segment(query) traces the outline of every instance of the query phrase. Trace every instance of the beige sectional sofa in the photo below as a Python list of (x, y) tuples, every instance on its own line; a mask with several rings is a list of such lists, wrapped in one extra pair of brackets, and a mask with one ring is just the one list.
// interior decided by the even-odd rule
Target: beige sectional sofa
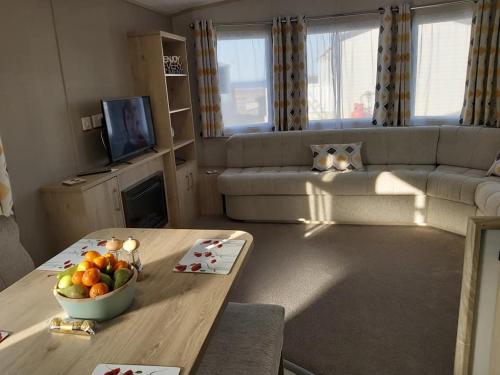
[[(237, 220), (290, 222), (301, 221), (367, 224), (426, 224), (465, 235), (468, 217), (477, 215), (500, 216), (500, 177), (485, 177), (500, 148), (500, 129), (469, 127), (442, 126), (436, 127), (375, 128), (248, 134), (233, 135), (227, 142), (227, 170), (218, 177), (219, 190), (225, 197), (227, 216)], [(362, 154), (365, 170), (342, 173), (333, 171), (321, 172), (312, 171), (312, 153), (309, 146), (314, 144), (362, 142)]]

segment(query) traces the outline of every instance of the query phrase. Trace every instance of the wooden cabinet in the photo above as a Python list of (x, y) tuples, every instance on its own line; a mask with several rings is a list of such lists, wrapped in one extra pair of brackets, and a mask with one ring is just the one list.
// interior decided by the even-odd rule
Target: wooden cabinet
[(118, 178), (114, 177), (88, 190), (83, 193), (83, 198), (85, 206), (85, 210), (88, 222), (89, 232), (104, 228), (123, 227), (125, 226), (120, 188), (118, 182)]
[(156, 153), (149, 153), (132, 159), (129, 164), (120, 165), (113, 172), (88, 176), (84, 177), (86, 182), (82, 184), (71, 186), (66, 186), (58, 183), (41, 187), (41, 195), (46, 211), (47, 218), (50, 224), (54, 246), (58, 250), (62, 250), (87, 234), (100, 229), (125, 227), (125, 217), (121, 194), (123, 190), (144, 179), (159, 172), (163, 173), (165, 179), (168, 180), (165, 170), (164, 159), (171, 152), (170, 148), (158, 149)]
[(216, 168), (210, 167), (208, 168), (200, 168), (199, 175), (199, 186), (203, 186), (203, 188), (198, 189), (199, 197), (200, 214), (208, 216), (215, 215), (223, 215), (223, 195), (219, 192), (217, 182), (218, 176), (224, 171), (225, 167)]
[(197, 203), (198, 195), (198, 172), (196, 162), (190, 161), (182, 165), (177, 170), (177, 176), (178, 192), (179, 206), (182, 219), (181, 224), (186, 227), (190, 225), (195, 220), (198, 215), (198, 207)]

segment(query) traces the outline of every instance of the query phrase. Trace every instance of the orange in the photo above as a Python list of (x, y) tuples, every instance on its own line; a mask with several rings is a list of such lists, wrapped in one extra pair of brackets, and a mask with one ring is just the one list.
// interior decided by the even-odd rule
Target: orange
[(89, 261), (93, 261), (96, 257), (102, 256), (101, 255), (99, 252), (91, 250), (92, 251), (87, 251), (85, 254), (85, 259)]
[(94, 257), (93, 261), (96, 266), (101, 270), (104, 270), (107, 266), (109, 262), (108, 258), (107, 258), (103, 256), (99, 256), (95, 258)]
[(93, 298), (103, 295), (109, 292), (109, 287), (104, 283), (98, 283), (94, 285), (93, 285), (90, 290), (90, 297)]
[(72, 282), (74, 285), (78, 285), (82, 284), (82, 279), (84, 272), (85, 271), (77, 271), (73, 274), (72, 278)]
[(90, 261), (86, 260), (83, 260), (77, 267), (77, 271), (85, 271), (87, 270), (95, 267), (94, 263)]
[(110, 263), (112, 267), (114, 267), (117, 261), (115, 255), (111, 253), (107, 253), (103, 255), (108, 259), (109, 265)]
[(117, 269), (124, 268), (130, 268), (129, 264), (125, 261), (121, 260), (122, 261), (118, 261), (115, 265), (114, 268), (115, 272)]
[(96, 268), (92, 268), (85, 271), (82, 277), (82, 284), (89, 287), (94, 285), (100, 282), (101, 278), (100, 270)]

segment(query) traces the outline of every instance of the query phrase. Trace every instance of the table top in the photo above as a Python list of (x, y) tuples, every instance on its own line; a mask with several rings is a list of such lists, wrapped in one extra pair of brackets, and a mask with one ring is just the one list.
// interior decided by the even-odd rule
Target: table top
[[(56, 282), (55, 273), (35, 270), (0, 293), (0, 329), (13, 333), (0, 344), (0, 373), (4, 375), (11, 374), (91, 374), (97, 364), (104, 363), (158, 365), (180, 367), (182, 375), (190, 374), (218, 316), (223, 311), (228, 293), (241, 270), (253, 246), (253, 239), (250, 234), (240, 231), (215, 230), (139, 229), (121, 228), (101, 230), (90, 234), (86, 238), (105, 239), (114, 236), (118, 238), (135, 237), (141, 241), (140, 253), (144, 268), (144, 278), (138, 283), (134, 303), (124, 314), (100, 325), (96, 335), (91, 338), (71, 335), (52, 334), (48, 332), (48, 323), (51, 318), (61, 314), (62, 310), (52, 294), (52, 289)], [(198, 274), (192, 273), (175, 273), (171, 270), (196, 240), (202, 238), (226, 238), (247, 240), (229, 275)]]

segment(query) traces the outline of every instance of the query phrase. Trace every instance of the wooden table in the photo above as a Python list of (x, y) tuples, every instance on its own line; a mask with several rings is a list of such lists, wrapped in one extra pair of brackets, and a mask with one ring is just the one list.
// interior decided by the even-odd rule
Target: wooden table
[[(220, 230), (124, 229), (101, 230), (90, 234), (86, 238), (104, 239), (112, 237), (125, 238), (130, 235), (141, 241), (140, 255), (144, 265), (144, 279), (138, 283), (135, 299), (130, 309), (122, 315), (108, 322), (101, 324), (96, 335), (91, 338), (68, 335), (51, 334), (47, 331), (49, 319), (63, 312), (51, 293), (56, 280), (53, 272), (35, 270), (13, 285), (0, 293), (0, 329), (14, 332), (0, 346), (0, 374), (30, 375), (35, 374), (80, 374), (89, 375), (98, 363), (139, 364), (174, 366), (182, 368), (181, 375), (191, 374), (215, 322), (225, 305), (227, 296), (253, 245), (252, 236), (246, 232)], [(174, 266), (198, 238), (229, 238), (247, 240), (229, 276), (171, 272)]]

